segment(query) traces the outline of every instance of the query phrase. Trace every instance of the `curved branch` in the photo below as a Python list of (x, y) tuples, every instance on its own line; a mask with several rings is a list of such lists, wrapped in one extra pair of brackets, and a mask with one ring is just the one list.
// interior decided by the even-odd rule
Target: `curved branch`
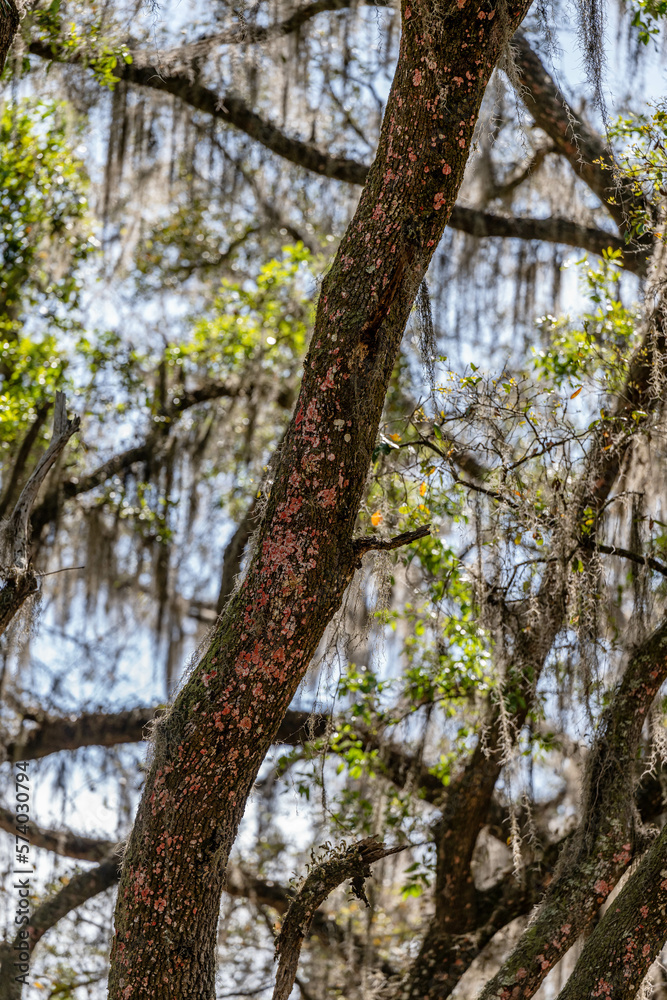
[(363, 889), (364, 880), (371, 876), (370, 865), (383, 858), (406, 849), (408, 845), (395, 848), (388, 848), (374, 838), (367, 838), (313, 867), (310, 871), (303, 885), (289, 905), (276, 945), (276, 956), (280, 959), (272, 1000), (288, 1000), (293, 988), (303, 941), (309, 932), (317, 909), (334, 889), (350, 878), (355, 895), (368, 904)]
[(35, 418), (27, 432), (18, 450), (11, 472), (8, 476), (6, 485), (0, 498), (0, 520), (3, 519), (10, 503), (14, 496), (23, 475), (30, 454), (37, 440), (50, 409), (50, 401), (44, 401), (37, 407)]
[[(123, 81), (176, 97), (197, 110), (215, 119), (234, 126), (265, 147), (285, 159), (321, 176), (333, 178), (362, 186), (370, 169), (365, 165), (344, 157), (331, 157), (313, 145), (287, 136), (279, 129), (253, 111), (239, 95), (217, 93), (186, 72), (165, 71), (153, 62), (147, 53), (144, 61), (136, 54), (137, 61), (128, 64), (122, 63), (115, 68), (114, 74)], [(32, 41), (28, 47), (28, 51), (43, 58), (85, 67), (85, 59), (81, 53), (70, 54), (42, 41)]]
[(0, 596), (0, 635), (5, 631), (28, 597), (38, 589), (37, 578), (31, 565), (30, 556), (31, 529), (30, 524), (32, 510), (39, 491), (47, 475), (62, 453), (73, 434), (78, 431), (80, 424), (78, 415), (68, 421), (66, 409), (66, 398), (64, 393), (56, 390), (53, 433), (50, 444), (37, 463), (21, 492), (8, 522), (0, 525), (0, 560), (8, 559), (7, 565), (0, 564), (0, 572), (4, 578)]
[[(622, 234), (632, 237), (632, 222), (638, 215), (652, 217), (650, 206), (631, 178), (621, 173), (608, 146), (599, 134), (579, 119), (528, 41), (524, 32), (520, 30), (515, 33), (511, 43), (523, 87), (522, 96), (527, 109), (536, 123), (549, 137), (558, 151), (606, 207)], [(625, 247), (624, 256), (635, 257), (635, 271), (644, 275), (653, 244), (653, 234), (647, 234), (638, 239), (634, 239)]]
[[(118, 883), (120, 860), (118, 855), (107, 859), (95, 868), (75, 875), (53, 896), (43, 901), (32, 913), (28, 925), (20, 929), (11, 945), (0, 946), (0, 1000), (21, 1000), (22, 983), (16, 974), (18, 961), (19, 972), (29, 970), (29, 956), (45, 933), (69, 913), (90, 899)], [(25, 953), (28, 961), (21, 961)]]

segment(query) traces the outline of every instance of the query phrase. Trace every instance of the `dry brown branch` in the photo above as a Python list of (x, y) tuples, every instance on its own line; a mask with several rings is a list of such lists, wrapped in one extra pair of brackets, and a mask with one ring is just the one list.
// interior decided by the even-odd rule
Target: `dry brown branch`
[(353, 543), (355, 550), (361, 555), (369, 551), (391, 551), (430, 535), (431, 524), (427, 524), (416, 529), (401, 533), (389, 539), (384, 539), (374, 536), (368, 536), (355, 539)]

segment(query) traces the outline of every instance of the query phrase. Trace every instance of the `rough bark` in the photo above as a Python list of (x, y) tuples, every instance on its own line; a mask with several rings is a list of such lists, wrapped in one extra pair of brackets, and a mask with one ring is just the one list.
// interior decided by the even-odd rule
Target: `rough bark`
[[(71, 877), (64, 887), (41, 903), (33, 912), (28, 923), (11, 943), (0, 944), (0, 1000), (20, 1000), (23, 984), (16, 977), (15, 963), (23, 960), (20, 954), (24, 948), (30, 956), (41, 938), (63, 918), (89, 900), (115, 886), (120, 878), (120, 856), (124, 846), (100, 840), (100, 849), (104, 848), (98, 859), (102, 862), (94, 868)], [(237, 865), (229, 870), (225, 891), (229, 896), (246, 899), (257, 906), (267, 906), (286, 916), (281, 937), (286, 942), (285, 955), (294, 955), (293, 944), (298, 939), (295, 972), (302, 941), (306, 936), (315, 935), (323, 946), (345, 943), (349, 954), (349, 941), (335, 922), (311, 906), (314, 896), (305, 892), (306, 885), (296, 898), (292, 891), (277, 883), (258, 878)], [(386, 849), (376, 843), (363, 842), (349, 850), (347, 864), (334, 866), (334, 870), (342, 873), (341, 882), (347, 878), (364, 878), (370, 875), (369, 864), (404, 848)], [(355, 951), (364, 954), (363, 942), (355, 940)], [(331, 879), (331, 863), (319, 867)], [(287, 957), (281, 967), (290, 963)], [(77, 839), (72, 835), (68, 835), (70, 840)], [(324, 897), (315, 905), (320, 906)]]
[(19, 14), (14, 0), (0, 0), (0, 73), (3, 70), (10, 47), (19, 28), (20, 22)]
[(540, 910), (497, 975), (487, 983), (479, 1000), (509, 1000), (513, 997), (531, 998), (547, 974), (586, 929), (632, 859), (636, 846), (633, 770), (643, 726), (654, 698), (667, 676), (667, 622), (663, 622), (632, 656), (622, 681), (604, 715), (587, 765), (580, 826), (560, 859), (556, 876), (550, 885)]
[(661, 833), (588, 939), (576, 966), (557, 1000), (578, 1000), (591, 997), (606, 1000), (629, 1000), (639, 994), (640, 987), (652, 963), (658, 956), (667, 939), (667, 825)]
[(406, 848), (387, 848), (372, 837), (354, 844), (354, 845), (316, 865), (310, 870), (304, 883), (291, 902), (282, 924), (276, 944), (276, 953), (279, 963), (272, 1000), (288, 1000), (295, 981), (303, 941), (309, 933), (316, 911), (332, 891), (347, 880), (351, 880), (353, 890), (358, 897), (365, 901), (363, 881), (371, 875), (370, 866), (377, 861)]
[(356, 212), (323, 285), (299, 398), (275, 468), (273, 484), (246, 578), (229, 603), (196, 670), (157, 729), (154, 760), (126, 854), (118, 900), (110, 980), (111, 1000), (179, 995), (210, 1000), (214, 993), (216, 924), (225, 868), (252, 783), (290, 702), (360, 560), (353, 543), (354, 527), (386, 392), (408, 315), (458, 193), (485, 87), (499, 55), (528, 8), (525, 2), (499, 8), (487, 2), (458, 7), (423, 1), (404, 7), (400, 52), (377, 153)]

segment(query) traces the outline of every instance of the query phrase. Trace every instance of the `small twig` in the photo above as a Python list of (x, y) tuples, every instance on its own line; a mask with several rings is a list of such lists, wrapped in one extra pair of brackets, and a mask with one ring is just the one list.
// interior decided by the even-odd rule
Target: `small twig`
[(384, 539), (371, 535), (355, 539), (352, 544), (354, 549), (357, 554), (362, 555), (368, 551), (375, 550), (390, 551), (430, 535), (431, 524), (430, 523), (413, 530), (402, 533), (390, 539)]
[(40, 572), (36, 574), (38, 578), (40, 578), (65, 572), (86, 569), (85, 565), (81, 565), (77, 566), (63, 567), (53, 571), (44, 572)]
[(230, 992), (220, 993), (216, 995), (216, 1000), (224, 1000), (224, 998), (230, 998), (254, 996), (270, 988), (270, 982), (249, 990), (241, 990), (237, 989)]

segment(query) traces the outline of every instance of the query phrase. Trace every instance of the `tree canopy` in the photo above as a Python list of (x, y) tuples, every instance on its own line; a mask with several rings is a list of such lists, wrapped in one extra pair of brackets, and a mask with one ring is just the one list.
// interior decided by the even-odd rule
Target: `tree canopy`
[[(662, 95), (665, 5), (654, 1), (535, 5), (526, 0), (437, 0), (155, 4), (0, 0), (0, 656), (0, 742), (7, 792), (0, 802), (7, 921), (0, 949), (0, 997), (113, 998), (329, 997), (400, 1000), (632, 997), (665, 990), (660, 954), (667, 941), (667, 830), (664, 826), (667, 537), (665, 419), (666, 323), (664, 233), (667, 109)], [(29, 877), (29, 921), (21, 917), (22, 871)]]

